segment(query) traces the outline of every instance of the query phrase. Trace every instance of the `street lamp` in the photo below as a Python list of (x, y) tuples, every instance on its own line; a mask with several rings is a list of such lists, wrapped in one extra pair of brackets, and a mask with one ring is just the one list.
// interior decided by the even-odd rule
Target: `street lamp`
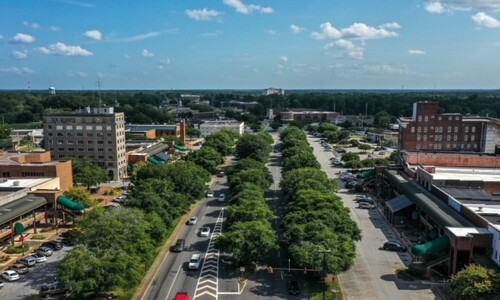
[[(323, 254), (323, 270), (324, 282), (326, 282), (326, 278), (327, 274), (326, 269), (326, 255), (327, 253), (331, 253), (331, 251), (330, 249), (326, 249), (324, 250), (318, 250), (318, 252)], [(323, 289), (322, 298), (324, 300), (325, 300), (325, 289)]]

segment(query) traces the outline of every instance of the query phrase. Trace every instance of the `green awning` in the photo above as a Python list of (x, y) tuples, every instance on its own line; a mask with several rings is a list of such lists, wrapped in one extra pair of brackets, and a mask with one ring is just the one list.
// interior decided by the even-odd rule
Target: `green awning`
[(153, 157), (149, 157), (148, 160), (150, 162), (153, 164), (158, 165), (163, 163), (164, 162), (160, 161)]
[(85, 206), (72, 200), (71, 199), (64, 196), (59, 196), (57, 199), (57, 203), (73, 211), (83, 211), (85, 208)]
[(367, 179), (375, 177), (376, 173), (375, 174), (375, 169), (374, 169), (358, 173), (357, 178), (362, 179)]
[(174, 149), (175, 148), (180, 151), (189, 151), (188, 149), (180, 145), (174, 145)]
[(412, 252), (415, 256), (416, 255), (435, 254), (446, 248), (450, 246), (449, 239), (447, 236), (443, 236), (439, 238), (426, 243), (425, 244), (415, 245), (412, 248)]

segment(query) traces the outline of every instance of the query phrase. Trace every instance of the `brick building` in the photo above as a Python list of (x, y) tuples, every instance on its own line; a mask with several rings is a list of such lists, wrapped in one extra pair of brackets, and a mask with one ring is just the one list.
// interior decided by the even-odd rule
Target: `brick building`
[(127, 171), (125, 137), (125, 120), (124, 113), (115, 113), (113, 107), (101, 107), (92, 109), (89, 107), (85, 109), (72, 112), (53, 113), (43, 117), (44, 125), (44, 129), (45, 149), (51, 151), (53, 159), (58, 160), (62, 158), (76, 158), (81, 159), (86, 158), (90, 159), (93, 163), (105, 169), (112, 180), (118, 180), (127, 176)]
[(288, 111), (284, 111), (280, 112), (281, 120), (284, 122), (301, 121), (305, 120), (315, 122), (330, 122), (335, 119), (340, 115), (338, 112), (320, 111), (305, 111), (292, 110)]
[(420, 151), (425, 152), (469, 152), (488, 153), (492, 154), (496, 152), (500, 143), (500, 120), (488, 118), (462, 116), (460, 113), (438, 113), (438, 103), (434, 102), (416, 102), (413, 107), (413, 114), (411, 118), (400, 118), (399, 123), (399, 139), (398, 143), (400, 149), (410, 152)]

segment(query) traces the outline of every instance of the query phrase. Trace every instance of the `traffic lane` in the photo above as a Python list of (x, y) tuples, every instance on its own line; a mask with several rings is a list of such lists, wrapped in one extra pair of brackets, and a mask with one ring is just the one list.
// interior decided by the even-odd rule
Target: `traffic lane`
[(30, 295), (38, 295), (41, 285), (53, 282), (58, 274), (58, 266), (62, 260), (74, 247), (65, 247), (58, 251), (54, 251), (52, 255), (47, 257), (47, 261), (42, 263), (38, 263), (34, 266), (29, 268), (31, 270), (26, 274), (20, 275), (20, 280), (12, 282), (7, 282), (2, 278), (4, 282), (4, 287), (0, 291), (0, 299), (23, 299)]

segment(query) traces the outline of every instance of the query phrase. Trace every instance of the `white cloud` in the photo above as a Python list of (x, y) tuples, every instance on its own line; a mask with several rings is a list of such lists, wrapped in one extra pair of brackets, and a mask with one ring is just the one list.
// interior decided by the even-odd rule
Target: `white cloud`
[(369, 26), (363, 23), (355, 23), (347, 28), (341, 30), (343, 38), (357, 38), (363, 40), (382, 39), (384, 38), (395, 37), (399, 35), (398, 33), (393, 31), (389, 31), (384, 28), (377, 28)]
[(142, 53), (143, 58), (144, 57), (150, 58), (155, 56), (155, 54), (146, 49), (143, 49), (141, 55)]
[(444, 6), (439, 1), (435, 1), (433, 2), (429, 2), (425, 3), (425, 10), (430, 13), (439, 14), (441, 14), (445, 12), (446, 10)]
[(23, 24), (24, 25), (33, 29), (34, 30), (38, 30), (40, 27), (41, 26), (37, 23), (30, 23), (26, 21), (24, 21)]
[(17, 51), (15, 50), (11, 52), (11, 56), (15, 59), (17, 60), (21, 60), (27, 58), (27, 51), (25, 50), (21, 51)]
[(500, 20), (497, 19), (483, 12), (480, 12), (473, 16), (472, 17), (473, 21), (479, 26), (481, 27), (494, 28), (500, 28)]
[(267, 34), (272, 35), (277, 35), (278, 33), (277, 31), (272, 29), (269, 29), (265, 31)]
[(61, 27), (52, 25), (53, 26), (49, 26), (48, 28), (50, 31), (57, 32), (61, 31)]
[(290, 24), (290, 29), (293, 34), (298, 34), (303, 32), (307, 30), (306, 29), (297, 25), (292, 24), (291, 26)]
[(425, 55), (426, 53), (425, 51), (416, 49), (411, 49), (407, 51), (408, 55), (414, 56)]
[(75, 46), (67, 45), (61, 42), (57, 42), (46, 47), (41, 47), (37, 48), (38, 52), (49, 55), (64, 56), (69, 56), (86, 57), (91, 56), (94, 54), (93, 53), (79, 46)]
[(0, 34), (0, 39), (1, 41), (4, 37), (4, 36)]
[(244, 14), (250, 14), (254, 12), (258, 12), (262, 14), (269, 14), (274, 12), (274, 10), (270, 7), (262, 7), (258, 5), (250, 4), (245, 4), (240, 0), (223, 0), (223, 3), (228, 6), (233, 8), (238, 12)]
[(209, 10), (206, 8), (204, 8), (200, 10), (193, 9), (195, 10), (186, 10), (185, 12), (187, 16), (195, 20), (200, 21), (210, 21), (222, 15), (223, 13), (219, 11), (213, 10)]
[(320, 33), (316, 32), (312, 32), (311, 36), (315, 39), (319, 40), (330, 39), (336, 39), (341, 37), (342, 33), (337, 29), (333, 26), (332, 26), (330, 22), (325, 22), (320, 25), (321, 32)]
[(433, 13), (440, 14), (447, 12), (460, 11), (469, 11), (474, 10), (491, 11), (495, 12), (500, 11), (500, 1), (496, 0), (433, 0), (425, 2), (424, 7), (429, 13)]
[(24, 74), (31, 74), (36, 72), (32, 69), (25, 67), (19, 68), (15, 67), (11, 67), (9, 68), (0, 68), (0, 73), (5, 73), (21, 75)]
[(281, 55), (280, 60), (284, 62), (288, 62), (288, 57), (286, 56), (282, 56)]
[(389, 22), (391, 23), (387, 23), (380, 26), (380, 28), (395, 29), (401, 29), (401, 25), (395, 22)]
[(36, 39), (32, 36), (27, 34), (21, 33), (17, 33), (9, 42), (12, 44), (26, 44), (35, 42)]
[(129, 59), (131, 58), (131, 56), (127, 54), (126, 55), (125, 53), (124, 58)]
[(102, 34), (99, 30), (95, 30), (95, 29), (93, 30), (89, 30), (83, 33), (84, 36), (90, 39), (98, 41), (102, 40), (103, 37)]
[(117, 42), (133, 42), (140, 41), (148, 39), (159, 36), (162, 33), (158, 31), (153, 31), (155, 32), (151, 32), (143, 34), (133, 36), (121, 39), (114, 40)]
[(402, 75), (411, 73), (406, 69), (408, 68), (400, 67), (396, 67), (389, 65), (373, 65), (369, 66), (364, 66), (363, 69), (366, 72), (378, 74), (391, 74)]
[(95, 8), (95, 4), (91, 3), (84, 2), (71, 0), (52, 0), (54, 1), (66, 4), (82, 7), (87, 8)]
[(157, 67), (158, 69), (163, 70), (168, 64), (169, 66), (171, 62), (169, 58), (167, 58), (159, 62)]
[(369, 26), (363, 23), (354, 23), (349, 27), (339, 30), (333, 26), (328, 22), (327, 22), (320, 25), (321, 32), (314, 32), (311, 34), (312, 38), (319, 40), (330, 39), (348, 38), (364, 40), (380, 39), (392, 37), (395, 37), (399, 35), (397, 32), (388, 30), (385, 28), (400, 28), (399, 24), (395, 23), (388, 23), (377, 28)]
[(359, 47), (355, 45), (351, 41), (343, 39), (339, 39), (339, 40), (330, 43), (325, 46), (325, 49), (339, 49), (343, 50), (345, 55), (348, 57), (359, 60), (363, 59), (363, 48)]
[(215, 37), (221, 34), (223, 32), (219, 30), (215, 30), (217, 31), (203, 33), (202, 35), (205, 37)]

